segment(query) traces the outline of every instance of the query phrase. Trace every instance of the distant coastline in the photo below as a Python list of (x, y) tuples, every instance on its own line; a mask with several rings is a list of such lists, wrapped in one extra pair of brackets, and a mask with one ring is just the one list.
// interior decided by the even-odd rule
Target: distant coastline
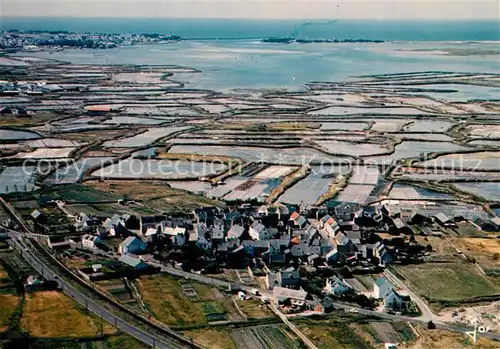
[[(145, 33), (133, 34), (134, 33), (114, 34), (110, 34), (95, 32), (90, 33), (86, 32), (82, 33), (59, 30), (4, 30), (0, 32), (0, 48), (8, 52), (23, 51), (36, 51), (48, 48), (57, 49), (75, 48), (86, 49), (108, 49), (115, 48), (119, 46), (140, 45), (165, 44), (184, 40), (181, 36), (173, 34)], [(277, 43), (281, 44), (302, 43), (381, 43), (385, 40), (356, 38), (354, 39), (305, 39), (290, 37), (268, 37), (258, 39), (264, 43)]]
[(405, 42), (488, 41), (500, 41), (500, 29), (497, 21), (493, 20), (338, 20), (331, 21), (311, 20), (242, 20), (231, 19), (133, 18), (75, 18), (53, 17), (4, 17), (0, 18), (0, 27), (5, 30), (31, 30), (64, 31), (76, 33), (134, 34), (147, 33), (157, 33), (161, 35), (175, 34), (187, 40), (211, 40), (244, 39), (259, 40), (263, 38), (280, 37), (293, 37), (298, 39), (313, 40), (328, 38), (383, 40), (389, 42), (401, 41)]
[(286, 43), (284, 44), (293, 43), (381, 43), (385, 42), (384, 40), (372, 39), (336, 39), (338, 38), (332, 39), (300, 39), (289, 37), (273, 37), (267, 38), (262, 39), (262, 43)]

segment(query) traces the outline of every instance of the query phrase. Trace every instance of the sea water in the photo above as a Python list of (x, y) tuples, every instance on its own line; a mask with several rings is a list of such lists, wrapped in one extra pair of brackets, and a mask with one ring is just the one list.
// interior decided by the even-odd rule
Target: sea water
[[(173, 78), (185, 83), (187, 88), (200, 88), (218, 90), (227, 90), (239, 88), (261, 88), (299, 90), (304, 88), (303, 84), (313, 81), (342, 81), (356, 75), (376, 74), (436, 70), (460, 72), (500, 73), (499, 52), (500, 30), (497, 21), (368, 21), (340, 20), (326, 23), (322, 22), (237, 20), (195, 19), (55, 19), (39, 18), (27, 20), (23, 19), (4, 18), (0, 20), (1, 27), (5, 29), (36, 29), (124, 33), (169, 33), (179, 35), (187, 40), (168, 44), (144, 46), (140, 45), (120, 47), (101, 51), (96, 55), (94, 50), (71, 49), (58, 52), (28, 53), (33, 56), (86, 64), (110, 64), (179, 65), (200, 69), (202, 73), (176, 73)], [(291, 36), (302, 38), (356, 38), (385, 40), (385, 43), (339, 43), (283, 44), (261, 43), (262, 37)]]

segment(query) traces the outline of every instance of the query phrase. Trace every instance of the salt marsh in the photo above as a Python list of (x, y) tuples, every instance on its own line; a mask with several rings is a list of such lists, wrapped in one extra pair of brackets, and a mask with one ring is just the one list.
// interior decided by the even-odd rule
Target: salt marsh
[(0, 140), (5, 141), (13, 141), (18, 140), (33, 139), (40, 138), (40, 137), (37, 133), (25, 131), (14, 130), (0, 129)]
[(105, 167), (94, 172), (90, 175), (97, 177), (106, 178), (155, 178), (162, 179), (193, 178), (202, 177), (219, 173), (226, 169), (226, 165), (219, 163), (197, 162), (178, 160), (144, 160), (131, 158), (124, 160), (110, 166)]
[(178, 132), (183, 131), (190, 127), (177, 126), (170, 126), (172, 127), (167, 127), (151, 128), (144, 132), (134, 136), (118, 140), (108, 141), (104, 143), (104, 147), (118, 147), (131, 148), (144, 146), (148, 145), (161, 138), (163, 138)]
[(267, 148), (236, 146), (215, 146), (193, 145), (175, 145), (170, 148), (169, 153), (193, 154), (208, 155), (219, 155), (240, 158), (246, 161), (253, 162), (259, 162), (281, 164), (294, 164), (299, 165), (314, 162), (326, 162), (324, 163), (349, 161), (351, 159), (341, 157), (331, 156), (310, 148)]

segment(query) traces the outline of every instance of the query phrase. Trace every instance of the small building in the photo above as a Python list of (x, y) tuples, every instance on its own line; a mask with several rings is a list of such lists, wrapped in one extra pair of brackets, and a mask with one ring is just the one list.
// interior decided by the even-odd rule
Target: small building
[(145, 237), (151, 238), (156, 235), (158, 234), (158, 228), (155, 228), (151, 227), (149, 228), (148, 228), (144, 234)]
[(380, 212), (392, 218), (401, 218), (402, 216), (402, 214), (401, 209), (399, 205), (385, 204), (380, 208)]
[(379, 299), (383, 299), (384, 295), (394, 288), (393, 284), (384, 277), (380, 276), (374, 283), (374, 298)]
[(394, 218), (392, 222), (394, 224), (393, 225), (390, 230), (390, 233), (395, 234), (411, 234), (412, 232), (412, 230), (405, 224), (401, 218)]
[(162, 233), (170, 237), (172, 244), (177, 246), (181, 246), (185, 245), (187, 238), (186, 228), (177, 226), (175, 227), (162, 227), (163, 230)]
[(94, 249), (98, 248), (98, 245), (102, 243), (101, 239), (97, 236), (88, 234), (84, 234), (81, 241), (83, 247)]
[(378, 259), (378, 262), (379, 266), (385, 267), (385, 265), (391, 262), (392, 262), (392, 257), (390, 253), (388, 252), (386, 246), (381, 242), (379, 241), (373, 245), (369, 246), (371, 247), (371, 257), (374, 258)]
[(302, 228), (306, 226), (307, 222), (306, 218), (298, 213), (299, 212), (294, 212), (290, 215), (289, 222), (292, 227), (298, 228)]
[(320, 221), (321, 223), (321, 228), (326, 238), (330, 239), (334, 239), (337, 232), (338, 232), (340, 228), (338, 223), (334, 218), (329, 215), (325, 215), (327, 216), (322, 217)]
[(500, 217), (496, 216), (494, 217), (489, 219), (481, 224), (480, 225), (483, 230), (490, 232), (500, 232)]
[(436, 222), (443, 227), (449, 228), (453, 228), (457, 226), (455, 222), (443, 213), (441, 212), (434, 216)]
[(132, 233), (127, 227), (127, 218), (130, 222), (132, 220), (132, 216), (125, 215), (121, 216), (116, 214), (111, 217), (107, 218), (102, 224), (101, 228), (99, 230), (101, 236), (112, 236), (127, 237), (132, 235)]
[(215, 207), (200, 207), (193, 210), (193, 215), (195, 219), (198, 223), (202, 222), (209, 226), (213, 225), (214, 220), (217, 214), (219, 214), (219, 209)]
[(432, 219), (428, 217), (424, 214), (421, 213), (417, 210), (413, 210), (410, 216), (409, 223), (415, 225), (427, 225), (432, 223)]
[(333, 246), (331, 250), (326, 254), (325, 258), (327, 262), (335, 262), (339, 261), (341, 256), (337, 248), (337, 246)]
[(331, 298), (327, 297), (325, 297), (317, 304), (316, 305), (314, 308), (315, 311), (323, 313), (329, 313), (333, 311), (334, 309), (334, 302)]
[(26, 280), (26, 282), (24, 285), (25, 290), (28, 291), (32, 291), (38, 289), (42, 285), (42, 281), (35, 276), (34, 275), (30, 275)]
[(48, 247), (53, 250), (62, 250), (69, 249), (71, 246), (69, 241), (61, 239), (53, 239), (49, 238), (47, 242)]
[(197, 242), (196, 240), (196, 245), (199, 249), (204, 250), (208, 250), (211, 248), (212, 244), (202, 235), (203, 236), (199, 236)]
[(161, 215), (156, 215), (158, 216), (142, 216), (141, 215), (139, 224), (140, 234), (144, 235), (149, 228), (156, 228), (160, 227), (162, 223), (166, 220), (166, 217)]
[(34, 210), (31, 214), (31, 216), (33, 220), (36, 224), (39, 224), (43, 225), (47, 224), (48, 220), (47, 216), (38, 210)]
[(75, 217), (75, 228), (79, 231), (87, 232), (94, 229), (101, 223), (99, 219), (98, 218), (82, 212)]
[(126, 238), (123, 242), (119, 244), (118, 248), (118, 252), (122, 254), (122, 255), (126, 254), (131, 253), (135, 254), (140, 253), (146, 250), (146, 246), (141, 240), (134, 236), (131, 236)]
[(307, 257), (307, 261), (309, 265), (313, 266), (318, 265), (321, 261), (321, 259), (319, 255), (315, 253), (313, 253)]
[(226, 236), (226, 231), (224, 221), (220, 219), (215, 219), (211, 231), (210, 230), (211, 240), (214, 242), (220, 242), (224, 240)]
[(124, 255), (120, 256), (119, 261), (135, 269), (136, 270), (145, 270), (149, 268), (149, 267), (145, 262), (140, 259), (127, 255)]

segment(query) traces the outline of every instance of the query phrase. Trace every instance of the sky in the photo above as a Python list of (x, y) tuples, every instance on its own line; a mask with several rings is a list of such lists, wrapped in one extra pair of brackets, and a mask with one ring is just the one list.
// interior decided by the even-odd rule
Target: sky
[(385, 1), (365, 0), (182, 0), (158, 0), (154, 1), (124, 0), (1, 0), (1, 16), (30, 17), (141, 17), (214, 18), (288, 19), (450, 19), (500, 19), (500, 2), (496, 0), (389, 0)]

